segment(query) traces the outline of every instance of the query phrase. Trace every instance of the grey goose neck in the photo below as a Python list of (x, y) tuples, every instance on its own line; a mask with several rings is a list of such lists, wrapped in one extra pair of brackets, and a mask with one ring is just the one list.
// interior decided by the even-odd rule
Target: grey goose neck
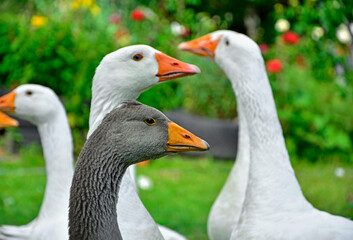
[(101, 135), (103, 131), (95, 131), (83, 149), (78, 159), (74, 176), (71, 188), (69, 218), (69, 230), (70, 240), (99, 240), (122, 239), (117, 220), (117, 216), (116, 205), (118, 201), (118, 194), (121, 181), (127, 167), (122, 161), (123, 155), (112, 151), (104, 141), (105, 136)]
[[(167, 155), (168, 127), (169, 120), (159, 111), (135, 101), (128, 101), (122, 103), (119, 107), (107, 115), (99, 126), (92, 134), (87, 141), (78, 159), (71, 188), (69, 218), (69, 231), (70, 239), (105, 239), (116, 239), (118, 235), (121, 237), (118, 225), (116, 206), (118, 202), (118, 193), (125, 171), (129, 165), (149, 159), (154, 159)], [(156, 119), (152, 127), (145, 123), (148, 118)], [(131, 212), (133, 218), (139, 219), (139, 215), (135, 215)]]

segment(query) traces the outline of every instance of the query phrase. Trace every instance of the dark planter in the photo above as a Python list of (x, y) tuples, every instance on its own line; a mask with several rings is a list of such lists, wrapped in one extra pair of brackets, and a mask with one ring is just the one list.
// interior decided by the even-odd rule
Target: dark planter
[(211, 155), (216, 158), (225, 159), (230, 159), (234, 160), (237, 152), (237, 147), (238, 125), (236, 122), (229, 120), (214, 119), (192, 115), (181, 110), (176, 110), (165, 113), (170, 119), (209, 143), (210, 147), (210, 150), (206, 152), (191, 152), (187, 154), (194, 155)]

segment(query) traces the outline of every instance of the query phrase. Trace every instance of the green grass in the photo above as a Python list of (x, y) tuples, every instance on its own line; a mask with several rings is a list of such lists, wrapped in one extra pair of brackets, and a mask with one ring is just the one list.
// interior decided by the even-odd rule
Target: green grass
[[(211, 158), (193, 158), (177, 155), (157, 160), (144, 167), (138, 167), (138, 174), (150, 177), (153, 182), (153, 188), (146, 190), (139, 190), (140, 196), (149, 212), (158, 223), (169, 227), (185, 235), (191, 240), (207, 239), (206, 226), (207, 218), (210, 207), (218, 194), (233, 164), (231, 161), (216, 161)], [(44, 161), (39, 150), (35, 148), (23, 149), (19, 155), (4, 154), (0, 150), (0, 224), (25, 224), (34, 218), (37, 214), (42, 200), (45, 184)], [(293, 165), (304, 193), (308, 200), (317, 208), (339, 215), (353, 219), (353, 164), (346, 163), (323, 161), (315, 163), (311, 163), (296, 161)], [(341, 178), (334, 177), (334, 170), (338, 167), (344, 168), (346, 174)]]
[(143, 167), (138, 167), (138, 173), (150, 177), (154, 184), (153, 189), (146, 191), (140, 190), (140, 195), (146, 207), (150, 212), (156, 222), (169, 227), (185, 235), (190, 239), (207, 239), (206, 224), (209, 210), (220, 189), (224, 183), (232, 166), (232, 162), (216, 162), (209, 158), (193, 159), (176, 155), (153, 161), (150, 165)]

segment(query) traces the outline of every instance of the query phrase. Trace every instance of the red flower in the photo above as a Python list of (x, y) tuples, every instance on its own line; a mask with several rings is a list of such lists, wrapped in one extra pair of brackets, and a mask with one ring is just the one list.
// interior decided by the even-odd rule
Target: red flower
[(145, 15), (143, 11), (139, 9), (136, 9), (132, 11), (130, 15), (130, 18), (134, 21), (143, 21), (145, 19)]
[(296, 33), (292, 31), (288, 31), (282, 35), (282, 37), (283, 41), (287, 44), (291, 44), (293, 45), (297, 44), (300, 40), (300, 36)]
[(115, 22), (115, 24), (119, 23), (122, 19), (120, 15), (115, 13), (114, 13), (110, 15), (109, 18), (109, 22), (114, 24)]
[(267, 66), (267, 70), (271, 73), (273, 74), (281, 72), (283, 68), (281, 61), (277, 59), (273, 59), (273, 60), (268, 61)]
[(269, 46), (266, 44), (260, 44), (259, 46), (262, 53), (264, 54), (268, 53), (269, 49)]

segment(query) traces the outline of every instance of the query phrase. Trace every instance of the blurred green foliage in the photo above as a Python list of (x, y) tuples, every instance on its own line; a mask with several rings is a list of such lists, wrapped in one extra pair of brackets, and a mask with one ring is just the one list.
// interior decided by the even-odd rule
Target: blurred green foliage
[[(244, 19), (252, 18), (257, 35), (251, 36), (259, 43), (267, 43), (270, 51), (264, 55), (265, 61), (278, 58), (283, 64), (283, 71), (270, 76), (279, 115), (290, 154), (296, 158), (314, 161), (328, 156), (348, 161), (353, 161), (352, 137), (353, 138), (352, 86), (353, 72), (349, 61), (352, 48), (351, 43), (341, 44), (335, 36), (340, 24), (349, 24), (352, 20), (352, 1), (326, 1), (298, 0), (280, 1), (255, 0), (237, 1), (213, 0), (152, 0), (147, 2), (140, 0), (99, 1), (91, 0), (58, 0), (54, 1), (36, 0), (27, 0), (15, 1), (5, 0), (0, 3), (0, 71), (1, 85), (11, 89), (23, 83), (37, 83), (50, 87), (62, 98), (67, 110), (75, 141), (75, 152), (79, 152), (83, 144), (88, 126), (89, 106), (91, 95), (91, 83), (95, 69), (104, 55), (121, 47), (133, 44), (148, 44), (167, 54), (200, 67), (202, 74), (161, 84), (143, 93), (138, 100), (164, 111), (180, 107), (190, 112), (201, 115), (220, 118), (236, 118), (236, 104), (233, 91), (227, 77), (213, 62), (190, 54), (178, 51), (177, 47), (180, 42), (220, 29), (230, 29), (246, 33), (251, 28), (244, 23)], [(278, 19), (285, 19), (289, 21), (291, 29), (301, 36), (300, 42), (294, 46), (283, 43), (282, 33), (275, 30), (274, 25)], [(144, 18), (140, 20), (133, 19), (130, 14), (135, 8), (144, 12)], [(313, 38), (314, 27), (321, 27), (324, 32), (323, 37)], [(172, 24), (177, 24), (179, 32), (172, 28)], [(343, 69), (338, 72), (335, 68)]]
[[(352, 143), (353, 135), (353, 112), (349, 109), (353, 102), (353, 74), (352, 70), (353, 50), (352, 40), (343, 43), (338, 37), (338, 32), (342, 25), (352, 29), (353, 15), (352, 9), (353, 1), (305, 1), (301, 4), (295, 0), (290, 0), (286, 6), (281, 7), (275, 6), (274, 19), (285, 19), (289, 21), (292, 30), (301, 35), (300, 43), (294, 45), (286, 44), (279, 32), (274, 38), (274, 43), (269, 52), (264, 55), (265, 60), (276, 58), (281, 60), (284, 65), (284, 71), (278, 74), (270, 74), (271, 81), (280, 118), (286, 139), (288, 151), (293, 155), (312, 161), (330, 157), (352, 162), (353, 147)], [(321, 34), (316, 33), (317, 28), (322, 30)]]

